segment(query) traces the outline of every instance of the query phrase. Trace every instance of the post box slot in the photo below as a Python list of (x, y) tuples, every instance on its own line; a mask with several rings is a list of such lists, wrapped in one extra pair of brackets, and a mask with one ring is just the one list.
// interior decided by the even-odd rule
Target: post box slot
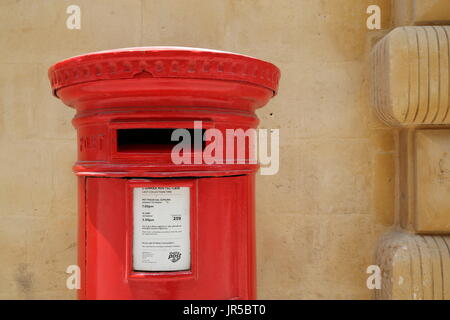
[[(117, 152), (130, 153), (170, 153), (175, 145), (179, 144), (179, 141), (171, 141), (172, 132), (178, 128), (130, 128), (128, 129), (117, 129)], [(192, 144), (191, 144), (193, 152), (201, 150), (196, 150), (193, 142), (194, 134), (199, 134), (203, 137), (205, 129), (186, 129), (190, 133)], [(205, 144), (203, 138), (202, 141), (201, 148), (203, 151)]]

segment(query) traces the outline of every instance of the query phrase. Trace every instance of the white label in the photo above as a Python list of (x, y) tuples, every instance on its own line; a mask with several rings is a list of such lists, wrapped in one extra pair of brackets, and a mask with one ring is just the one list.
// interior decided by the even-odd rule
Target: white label
[(137, 271), (178, 271), (190, 269), (190, 187), (140, 187), (133, 190), (133, 209), (134, 213), (133, 224), (133, 269)]

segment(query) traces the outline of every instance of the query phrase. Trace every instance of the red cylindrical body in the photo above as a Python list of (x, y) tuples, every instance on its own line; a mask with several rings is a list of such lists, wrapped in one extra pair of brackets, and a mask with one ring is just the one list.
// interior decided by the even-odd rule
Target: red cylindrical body
[[(212, 142), (197, 139), (210, 129), (226, 138), (228, 129), (255, 129), (258, 123), (254, 110), (265, 105), (276, 92), (279, 78), (279, 70), (272, 64), (246, 56), (204, 49), (148, 47), (107, 51), (71, 58), (50, 67), (49, 74), (54, 94), (66, 104), (77, 109), (73, 124), (77, 130), (78, 158), (74, 168), (79, 180), (79, 222), (78, 257), (81, 270), (81, 287), (78, 298), (85, 299), (255, 299), (255, 265), (254, 196), (256, 164), (249, 161), (248, 144), (243, 155), (236, 150), (228, 155), (224, 147), (222, 161), (208, 164), (202, 161), (202, 154)], [(176, 129), (186, 129), (191, 135), (194, 146), (187, 155), (191, 163), (175, 164), (171, 156), (176, 142), (172, 141), (171, 134)]]

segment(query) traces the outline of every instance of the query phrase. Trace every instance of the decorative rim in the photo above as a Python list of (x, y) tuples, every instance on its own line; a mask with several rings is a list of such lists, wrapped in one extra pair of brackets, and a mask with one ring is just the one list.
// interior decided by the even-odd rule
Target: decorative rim
[(273, 91), (274, 95), (277, 93), (280, 71), (274, 64), (247, 56), (228, 52), (204, 49), (177, 47), (138, 47), (96, 52), (70, 58), (57, 63), (49, 69), (48, 73), (54, 95), (57, 96), (57, 90), (69, 86), (82, 83), (101, 80), (108, 80), (127, 79), (143, 77), (156, 78), (176, 78), (222, 80), (244, 82), (264, 87)]

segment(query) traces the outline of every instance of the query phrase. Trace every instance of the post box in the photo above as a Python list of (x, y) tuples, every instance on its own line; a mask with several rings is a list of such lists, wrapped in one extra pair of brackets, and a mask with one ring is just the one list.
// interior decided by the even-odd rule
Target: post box
[[(258, 165), (252, 161), (248, 142), (243, 153), (238, 153), (236, 146), (215, 150), (214, 161), (204, 161), (203, 153), (216, 142), (215, 147), (220, 145), (218, 136), (229, 137), (229, 131), (255, 129), (259, 121), (254, 110), (262, 107), (276, 94), (280, 73), (274, 65), (248, 56), (212, 50), (168, 47), (143, 47), (97, 52), (71, 58), (55, 64), (48, 71), (54, 96), (77, 111), (72, 123), (77, 130), (78, 159), (73, 168), (78, 178), (79, 210), (78, 259), (81, 275), (80, 299), (255, 299), (255, 293), (255, 190), (255, 175)], [(191, 137), (192, 143), (182, 150), (183, 161), (174, 160), (174, 151), (180, 148), (181, 137)], [(214, 133), (208, 140), (208, 132)]]

